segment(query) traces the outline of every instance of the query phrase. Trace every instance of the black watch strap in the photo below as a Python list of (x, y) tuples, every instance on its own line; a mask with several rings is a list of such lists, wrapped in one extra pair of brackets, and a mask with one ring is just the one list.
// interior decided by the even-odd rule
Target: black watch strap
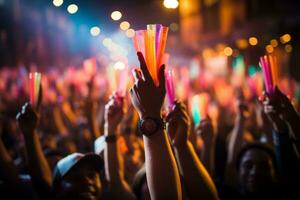
[(105, 136), (105, 142), (110, 143), (115, 143), (117, 139), (117, 136), (115, 135), (107, 135), (109, 136)]
[[(147, 118), (143, 119), (140, 120), (138, 125), (139, 133), (146, 136), (150, 136), (159, 131), (160, 130), (164, 130), (166, 127), (164, 120), (162, 118), (158, 118), (146, 117)], [(149, 130), (150, 129), (145, 128), (145, 123), (150, 123), (148, 122), (153, 123), (154, 126)]]

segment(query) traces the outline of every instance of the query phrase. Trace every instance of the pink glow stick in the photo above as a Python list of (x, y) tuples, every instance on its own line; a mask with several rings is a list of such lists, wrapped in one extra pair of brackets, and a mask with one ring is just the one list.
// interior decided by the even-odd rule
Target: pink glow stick
[(166, 74), (166, 89), (168, 102), (169, 108), (172, 108), (174, 104), (175, 98), (174, 81), (174, 74), (173, 70), (168, 70)]
[(35, 105), (35, 101), (34, 96), (35, 98), (34, 90), (35, 92), (34, 87), (34, 80), (35, 76), (34, 78), (34, 73), (29, 73), (29, 91), (30, 103), (31, 105)]
[(119, 94), (123, 97), (126, 95), (127, 84), (128, 80), (128, 71), (126, 66), (123, 70), (120, 70), (120, 77), (118, 89)]
[(268, 66), (267, 66), (268, 64), (266, 59), (264, 55), (263, 57), (260, 57), (260, 64), (262, 68), (264, 80), (265, 86), (267, 93), (271, 93), (272, 91), (271, 87), (272, 89), (272, 86), (270, 80), (271, 76), (270, 78), (271, 74), (270, 76), (270, 70), (268, 70)]
[(136, 52), (141, 52), (144, 56), (145, 58), (145, 42), (144, 40), (145, 30), (138, 30), (140, 31), (136, 31), (135, 34), (134, 38), (133, 39), (134, 45)]
[(273, 85), (272, 71), (271, 70), (270, 61), (268, 56), (264, 56), (265, 64), (266, 68), (266, 72), (268, 80), (268, 85), (270, 93), (273, 93), (274, 88)]

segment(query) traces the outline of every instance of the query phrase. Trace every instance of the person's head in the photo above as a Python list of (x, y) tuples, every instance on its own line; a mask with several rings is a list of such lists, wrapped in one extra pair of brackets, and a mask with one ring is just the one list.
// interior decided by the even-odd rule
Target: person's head
[(101, 157), (96, 154), (88, 154), (84, 155), (79, 153), (73, 153), (58, 162), (54, 171), (53, 180), (53, 191), (57, 199), (100, 199), (102, 194), (101, 173), (103, 166), (103, 161)]
[(237, 166), (240, 184), (241, 188), (248, 193), (262, 193), (266, 188), (266, 186), (272, 186), (276, 181), (276, 166), (275, 155), (272, 149), (264, 144), (258, 143), (253, 143), (247, 145), (242, 149), (238, 155), (237, 160)]

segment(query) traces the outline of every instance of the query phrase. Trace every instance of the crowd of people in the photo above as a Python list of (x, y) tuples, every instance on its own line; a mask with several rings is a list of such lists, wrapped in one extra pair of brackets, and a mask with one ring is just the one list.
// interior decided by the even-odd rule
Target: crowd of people
[[(243, 77), (243, 81), (234, 84), (228, 79), (216, 79), (209, 81), (204, 77), (190, 80), (185, 73), (177, 73), (181, 76), (174, 80), (178, 99), (166, 107), (164, 101), (166, 95), (165, 78), (165, 65), (161, 66), (158, 73), (159, 85), (155, 84), (147, 68), (143, 55), (138, 52), (139, 67), (132, 71), (133, 82), (129, 84), (127, 95), (120, 94), (101, 70), (93, 73), (68, 69), (64, 72), (50, 71), (43, 72), (38, 105), (31, 105), (28, 100), (28, 87), (27, 73), (24, 68), (12, 69), (6, 68), (0, 69), (0, 190), (1, 198), (14, 199), (170, 199), (243, 199), (299, 199), (297, 188), (300, 177), (300, 117), (297, 111), (299, 107), (296, 96), (297, 85), (289, 78), (284, 78), (271, 95), (263, 91), (262, 78), (258, 71), (255, 76)], [(209, 96), (208, 112), (197, 122), (193, 119), (191, 94), (204, 93)]]

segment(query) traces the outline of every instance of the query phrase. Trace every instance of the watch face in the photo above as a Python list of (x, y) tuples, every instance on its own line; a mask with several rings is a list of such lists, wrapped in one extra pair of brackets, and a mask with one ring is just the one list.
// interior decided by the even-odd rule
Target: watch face
[(155, 121), (151, 119), (147, 119), (143, 121), (141, 127), (141, 129), (143, 133), (149, 135), (147, 134), (151, 134), (155, 132), (157, 128), (157, 125)]
[(158, 119), (149, 117), (143, 120), (140, 120), (139, 125), (139, 130), (141, 134), (148, 136), (150, 136), (155, 133), (159, 130), (161, 129), (165, 129), (164, 121), (162, 119)]

